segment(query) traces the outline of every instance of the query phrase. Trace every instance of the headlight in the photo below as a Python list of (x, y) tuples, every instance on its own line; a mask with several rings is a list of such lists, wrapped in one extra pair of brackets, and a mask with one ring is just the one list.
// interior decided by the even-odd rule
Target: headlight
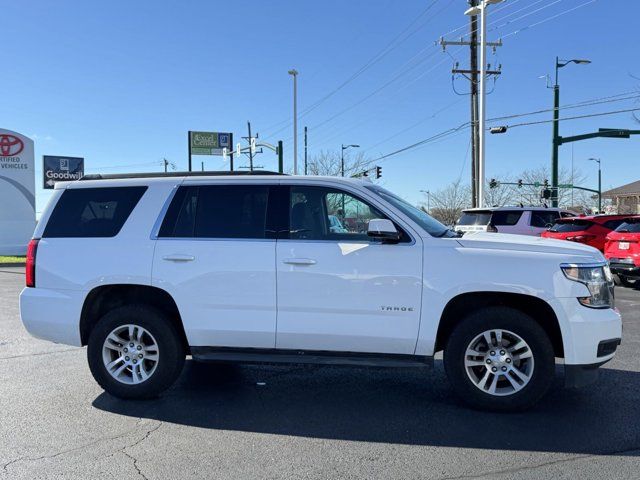
[(612, 308), (614, 303), (613, 284), (613, 278), (608, 265), (603, 263), (599, 264), (562, 264), (561, 268), (565, 276), (570, 280), (584, 284), (588, 289), (590, 293), (590, 297), (579, 297), (578, 300), (582, 305), (593, 308)]

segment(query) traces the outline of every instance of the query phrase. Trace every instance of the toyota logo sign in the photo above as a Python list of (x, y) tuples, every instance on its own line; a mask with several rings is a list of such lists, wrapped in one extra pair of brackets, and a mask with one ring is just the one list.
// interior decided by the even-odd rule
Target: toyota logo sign
[(20, 154), (24, 148), (24, 144), (21, 139), (13, 135), (7, 134), (2, 134), (0, 137), (0, 156), (14, 156)]

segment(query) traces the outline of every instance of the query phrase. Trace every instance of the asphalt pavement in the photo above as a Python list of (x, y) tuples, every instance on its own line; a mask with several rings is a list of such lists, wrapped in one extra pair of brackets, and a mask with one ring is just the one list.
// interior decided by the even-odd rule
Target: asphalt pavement
[(617, 305), (623, 314), (624, 338), (615, 360), (603, 366), (598, 384), (583, 390), (562, 389), (562, 366), (550, 394), (535, 409), (523, 414), (494, 414), (469, 410), (452, 394), (439, 359), (432, 370), (343, 368), (320, 366), (212, 366), (187, 362), (179, 382), (157, 401), (120, 401), (104, 393), (92, 379), (86, 361), (86, 349), (52, 344), (29, 337), (19, 321), (18, 296), (24, 281), (21, 269), (1, 268), (0, 273), (0, 478), (21, 479), (59, 478), (78, 479), (322, 479), (340, 478), (422, 479), (639, 479), (640, 475), (640, 290), (616, 288)]

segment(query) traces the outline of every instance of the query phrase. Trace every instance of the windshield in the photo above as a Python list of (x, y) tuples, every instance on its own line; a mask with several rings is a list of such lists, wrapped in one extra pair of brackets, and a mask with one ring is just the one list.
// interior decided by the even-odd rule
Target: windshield
[(461, 226), (488, 225), (491, 219), (492, 215), (492, 211), (464, 211), (462, 215), (456, 224), (457, 226)]
[(561, 232), (559, 233), (568, 232), (576, 232), (586, 230), (594, 223), (586, 220), (573, 220), (569, 221), (564, 221), (556, 222), (548, 231), (555, 232)]
[(633, 219), (626, 219), (615, 231), (619, 232), (640, 233), (640, 218)]
[(400, 210), (406, 215), (423, 228), (426, 232), (435, 237), (457, 237), (458, 235), (438, 221), (422, 210), (416, 207), (394, 194), (380, 187), (373, 185), (365, 185), (366, 188), (374, 192)]

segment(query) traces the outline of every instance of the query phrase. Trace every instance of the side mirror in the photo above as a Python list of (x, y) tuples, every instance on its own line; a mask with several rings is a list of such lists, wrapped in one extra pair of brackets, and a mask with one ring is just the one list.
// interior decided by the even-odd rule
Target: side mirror
[(367, 235), (372, 238), (393, 243), (400, 241), (400, 235), (392, 221), (385, 219), (372, 219), (369, 221)]

